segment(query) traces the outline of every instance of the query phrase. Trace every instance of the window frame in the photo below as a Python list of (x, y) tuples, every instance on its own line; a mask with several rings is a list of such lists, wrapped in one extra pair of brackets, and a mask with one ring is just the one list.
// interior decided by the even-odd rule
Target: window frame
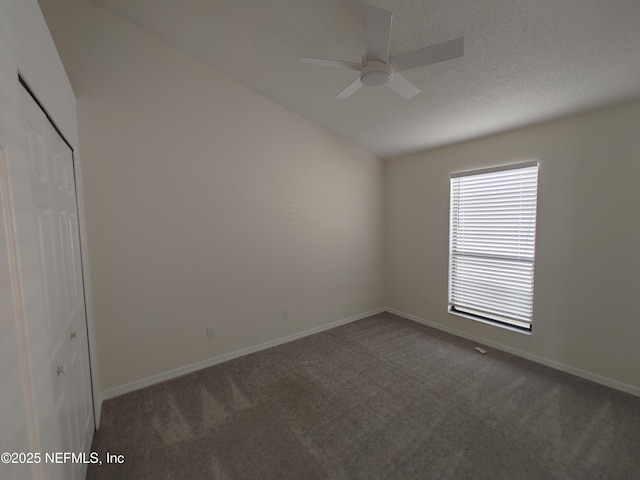
[[(450, 173), (449, 180), (449, 235), (448, 258), (448, 301), (447, 308), (449, 313), (492, 325), (527, 334), (532, 333), (535, 274), (535, 247), (537, 236), (539, 173), (540, 166), (538, 160), (530, 161)], [(489, 262), (504, 261), (505, 267), (501, 272), (505, 273), (516, 264), (521, 262), (530, 264), (530, 289), (527, 294), (530, 300), (525, 305), (529, 310), (528, 320), (501, 315), (499, 309), (492, 311), (471, 305), (461, 305), (454, 298), (454, 289), (460, 289), (464, 282), (458, 279), (463, 274), (456, 274), (454, 270), (464, 268), (460, 261), (464, 262), (465, 255), (454, 251), (454, 244), (459, 245), (462, 236), (459, 232), (460, 220), (460, 208), (459, 198), (454, 202), (454, 183), (459, 178), (506, 172), (513, 170), (529, 169), (535, 167), (535, 184), (533, 201), (528, 201), (528, 209), (518, 210), (533, 212), (533, 223), (527, 227), (533, 234), (530, 244), (531, 258), (523, 260), (519, 254), (506, 257), (502, 254), (467, 254), (469, 258), (485, 257)], [(522, 189), (522, 181), (517, 182), (514, 178), (512, 185), (516, 188)], [(519, 229), (523, 228), (524, 221), (513, 222)], [(454, 214), (457, 221), (454, 234)], [(525, 279), (528, 274), (523, 274), (519, 279)], [(454, 203), (458, 209), (454, 212)], [(500, 200), (493, 200), (494, 205)]]

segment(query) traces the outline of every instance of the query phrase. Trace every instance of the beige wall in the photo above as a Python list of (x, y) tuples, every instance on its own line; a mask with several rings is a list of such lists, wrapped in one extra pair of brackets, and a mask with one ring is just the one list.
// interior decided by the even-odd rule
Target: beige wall
[[(637, 298), (640, 291), (640, 130), (640, 101), (621, 106), (389, 161), (386, 165), (388, 265), (388, 305), (415, 318), (588, 377), (640, 394), (640, 327)], [(527, 160), (540, 161), (533, 334), (529, 336), (476, 322), (447, 313), (449, 174), (458, 171)], [(428, 305), (422, 305), (421, 296), (427, 294)]]
[[(158, 374), (371, 311), (384, 305), (383, 164), (378, 158), (324, 130), (89, 2), (42, 0), (41, 4), (77, 96), (98, 345), (103, 390), (110, 390)], [(216, 325), (218, 338), (210, 342), (205, 335), (207, 325)], [(282, 319), (285, 307), (290, 311), (288, 320)]]

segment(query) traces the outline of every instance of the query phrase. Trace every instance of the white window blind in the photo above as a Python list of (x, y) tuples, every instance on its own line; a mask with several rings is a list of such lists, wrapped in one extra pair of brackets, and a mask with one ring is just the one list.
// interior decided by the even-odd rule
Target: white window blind
[(527, 331), (531, 330), (533, 298), (538, 162), (453, 174), (450, 180), (450, 234), (449, 311), (481, 320), (507, 325)]

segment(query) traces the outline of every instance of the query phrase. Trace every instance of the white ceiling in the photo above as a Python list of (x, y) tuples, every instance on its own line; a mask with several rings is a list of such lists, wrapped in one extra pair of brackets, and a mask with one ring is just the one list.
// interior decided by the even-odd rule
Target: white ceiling
[[(308, 0), (94, 0), (101, 5), (162, 38), (275, 101), (376, 154), (387, 158), (497, 132), (640, 97), (640, 0)], [(403, 73), (423, 92), (407, 102), (387, 89), (362, 89), (346, 100), (333, 99), (358, 73), (300, 63), (299, 56), (311, 56), (359, 62), (365, 50), (366, 7), (370, 5), (393, 11), (391, 56), (464, 35), (466, 54), (461, 58)]]

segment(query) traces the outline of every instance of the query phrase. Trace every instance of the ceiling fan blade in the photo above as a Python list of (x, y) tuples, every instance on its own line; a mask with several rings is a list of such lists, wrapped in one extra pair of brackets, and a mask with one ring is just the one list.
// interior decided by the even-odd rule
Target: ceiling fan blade
[(392, 12), (373, 7), (369, 7), (367, 11), (367, 30), (366, 34), (367, 56), (367, 60), (378, 60), (387, 63), (389, 58), (390, 38), (392, 18)]
[(406, 100), (411, 98), (421, 92), (415, 85), (410, 82), (403, 76), (398, 73), (394, 73), (391, 82), (386, 86), (391, 90), (402, 97)]
[(361, 68), (361, 64), (357, 63), (337, 60), (324, 59), (320, 58), (304, 57), (299, 57), (302, 63), (333, 67), (338, 68), (359, 71)]
[(399, 72), (456, 58), (463, 56), (464, 52), (464, 36), (456, 39), (426, 47), (402, 54), (391, 57), (391, 62), (395, 71)]
[(335, 97), (337, 99), (344, 99), (350, 96), (358, 90), (363, 87), (360, 77), (358, 77), (352, 82)]

